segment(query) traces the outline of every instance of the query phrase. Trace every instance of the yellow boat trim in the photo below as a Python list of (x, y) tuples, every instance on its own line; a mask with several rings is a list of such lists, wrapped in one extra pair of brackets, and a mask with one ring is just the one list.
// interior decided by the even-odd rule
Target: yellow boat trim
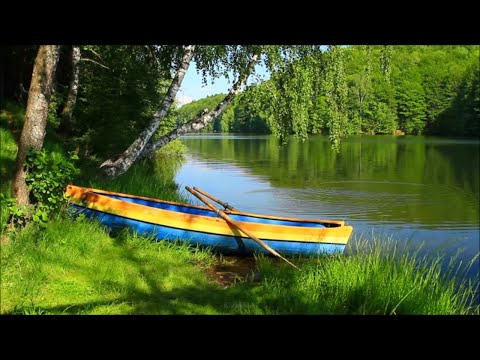
[[(141, 221), (164, 226), (194, 231), (231, 236), (248, 237), (220, 218), (191, 214), (155, 208), (123, 201), (88, 191), (92, 189), (83, 188), (86, 190), (70, 188), (73, 191), (67, 191), (71, 202), (91, 209)], [(267, 240), (271, 239), (277, 240), (341, 244), (346, 244), (353, 229), (351, 226), (341, 226), (329, 228), (314, 228), (266, 224), (238, 221), (238, 223), (261, 239)], [(176, 205), (182, 204), (169, 202)], [(209, 208), (199, 207), (208, 210)], [(244, 215), (245, 213), (238, 213)]]
[[(88, 192), (94, 192), (96, 193), (113, 195), (131, 198), (136, 198), (154, 202), (163, 203), (181, 206), (188, 206), (194, 208), (211, 211), (211, 209), (205, 206), (186, 204), (146, 197), (123, 193), (83, 187), (72, 185), (68, 185), (66, 195), (79, 197)], [(272, 216), (268, 215), (244, 212), (242, 211), (222, 210), (227, 214), (251, 216), (260, 218), (284, 220), (287, 221), (295, 221), (317, 223), (326, 223), (337, 224), (342, 226), (346, 224), (344, 220), (322, 220), (306, 218), (301, 218), (277, 216)]]

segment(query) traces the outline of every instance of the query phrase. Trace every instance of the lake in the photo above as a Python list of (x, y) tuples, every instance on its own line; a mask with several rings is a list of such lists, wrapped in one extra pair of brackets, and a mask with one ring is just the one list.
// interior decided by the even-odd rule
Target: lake
[[(353, 136), (343, 140), (339, 152), (333, 152), (327, 136), (312, 136), (304, 142), (292, 139), (283, 147), (272, 135), (193, 134), (182, 137), (181, 141), (189, 148), (186, 158), (176, 174), (176, 181), (182, 188), (186, 185), (198, 187), (243, 211), (276, 215), (325, 219), (341, 219), (354, 226), (351, 242), (362, 238), (371, 239), (373, 235), (408, 241), (415, 247), (423, 243), (425, 251), (438, 251), (448, 257), (463, 249), (460, 259), (468, 260), (479, 251), (479, 158), (480, 140), (471, 140), (414, 136)], [(478, 262), (471, 271), (478, 274)], [(197, 204), (201, 203), (185, 192)]]

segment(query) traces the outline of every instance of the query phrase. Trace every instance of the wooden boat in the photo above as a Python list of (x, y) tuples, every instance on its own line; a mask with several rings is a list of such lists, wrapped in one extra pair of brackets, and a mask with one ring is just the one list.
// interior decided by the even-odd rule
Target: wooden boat
[[(65, 191), (71, 208), (92, 218), (96, 218), (103, 224), (113, 229), (128, 227), (141, 234), (151, 235), (160, 240), (182, 240), (194, 245), (210, 247), (215, 251), (238, 254), (269, 253), (265, 249), (242, 232), (218, 216), (216, 212), (207, 207), (172, 202), (139, 196), (69, 185)], [(283, 254), (317, 255), (323, 253), (342, 253), (354, 228), (346, 226), (344, 220), (317, 220), (263, 215), (231, 210), (222, 211), (245, 229), (254, 234), (270, 247)]]

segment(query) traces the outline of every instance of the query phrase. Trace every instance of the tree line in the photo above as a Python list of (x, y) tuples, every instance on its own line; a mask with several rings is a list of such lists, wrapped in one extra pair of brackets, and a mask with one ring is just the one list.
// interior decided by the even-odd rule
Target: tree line
[[(343, 123), (345, 134), (399, 134), (455, 136), (480, 136), (480, 99), (479, 46), (395, 46), (391, 58), (389, 78), (385, 78), (380, 63), (372, 60), (381, 56), (381, 46), (353, 46), (343, 49), (344, 75), (343, 83), (344, 87), (343, 104), (348, 119)], [(274, 125), (269, 120), (270, 115), (282, 108), (269, 93), (270, 101), (256, 102), (252, 99), (251, 92), (268, 94), (268, 89), (277, 87), (277, 97), (285, 96), (283, 101), (295, 104), (299, 92), (292, 92), (286, 84), (301, 80), (304, 84), (311, 81), (311, 90), (301, 102), (306, 116), (298, 124), (303, 126), (308, 134), (328, 134), (330, 117), (323, 78), (320, 65), (315, 72), (308, 73), (308, 67), (300, 67), (275, 74), (272, 78), (239, 96), (224, 112), (202, 131), (209, 132), (252, 133), (262, 134), (275, 132)], [(224, 94), (217, 94), (186, 104), (177, 111), (177, 122), (182, 123), (194, 113), (210, 106), (221, 99)], [(312, 79), (302, 80), (306, 75), (310, 75)], [(288, 133), (295, 133), (292, 127)]]

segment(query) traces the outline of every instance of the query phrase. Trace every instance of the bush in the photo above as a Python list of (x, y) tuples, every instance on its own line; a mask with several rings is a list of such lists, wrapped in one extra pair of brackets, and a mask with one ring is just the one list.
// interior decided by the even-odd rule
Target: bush
[(58, 211), (65, 202), (64, 190), (66, 186), (79, 172), (74, 163), (79, 157), (71, 152), (66, 159), (60, 152), (53, 152), (30, 150), (28, 154), (26, 163), (27, 171), (26, 181), (31, 192), (32, 203), (36, 204), (36, 210), (33, 216), (33, 220), (41, 224), (45, 223), (51, 214)]

